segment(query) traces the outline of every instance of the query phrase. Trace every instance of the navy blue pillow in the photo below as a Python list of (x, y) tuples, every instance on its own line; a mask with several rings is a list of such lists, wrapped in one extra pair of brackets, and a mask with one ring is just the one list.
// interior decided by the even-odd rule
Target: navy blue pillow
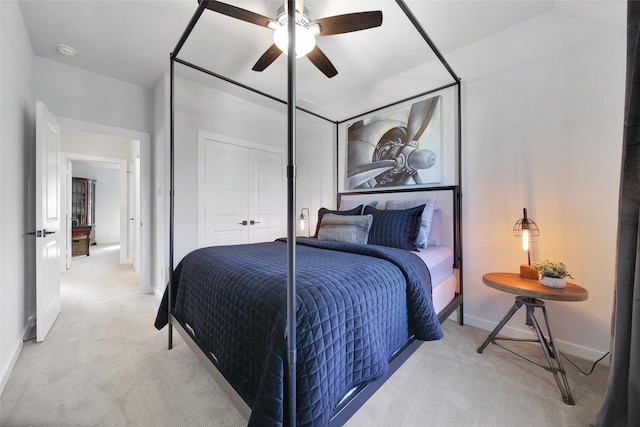
[(364, 206), (360, 205), (350, 210), (340, 211), (335, 210), (331, 210), (324, 208), (320, 208), (318, 212), (318, 216), (316, 230), (314, 237), (317, 237), (320, 227), (323, 216), (328, 213), (340, 215), (361, 215), (363, 207)]
[(417, 238), (420, 230), (422, 214), (426, 205), (421, 205), (416, 207), (404, 210), (379, 210), (370, 206), (365, 206), (363, 214), (369, 214), (373, 215), (373, 220), (369, 234), (368, 244), (373, 244), (398, 248), (408, 250), (417, 250)]

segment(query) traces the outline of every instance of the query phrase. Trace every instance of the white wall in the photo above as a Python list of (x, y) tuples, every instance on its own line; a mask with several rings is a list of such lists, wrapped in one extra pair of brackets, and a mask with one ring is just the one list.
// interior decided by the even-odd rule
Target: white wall
[(152, 100), (152, 95), (151, 91), (142, 87), (64, 64), (41, 57), (35, 56), (33, 72), (33, 93), (35, 98), (44, 102), (56, 117), (65, 117), (83, 121), (150, 133), (153, 129)]
[(297, 178), (296, 182), (297, 194), (297, 216), (302, 208), (308, 208), (310, 230), (314, 230), (317, 222), (317, 212), (322, 207), (337, 209), (336, 201), (337, 175), (336, 163), (337, 149), (335, 124), (313, 117), (305, 113), (298, 113), (297, 119), (298, 128), (296, 137), (297, 149), (296, 163), (297, 167)]
[(152, 159), (152, 206), (154, 230), (151, 244), (153, 248), (151, 274), (152, 286), (158, 298), (160, 298), (168, 281), (168, 248), (167, 244), (169, 239), (168, 217), (169, 207), (168, 193), (169, 185), (169, 165), (168, 161), (169, 145), (169, 75), (165, 74), (154, 89), (154, 112), (154, 135)]
[(82, 155), (109, 158), (128, 160), (132, 158), (131, 151), (131, 147), (134, 142), (132, 139), (117, 137), (89, 132), (63, 128), (61, 131), (61, 152), (72, 153)]
[[(517, 272), (520, 264), (528, 260), (512, 235), (512, 228), (525, 206), (542, 231), (539, 241), (533, 244), (532, 260), (554, 259), (565, 262), (577, 283), (589, 290), (589, 300), (584, 302), (546, 302), (555, 335), (562, 350), (594, 360), (609, 350), (614, 277), (625, 80), (626, 9), (623, 2), (559, 2), (554, 10), (487, 38), (448, 56), (453, 68), (464, 78), (463, 135), (463, 211), (465, 310), (466, 323), (491, 330), (513, 302), (513, 296), (488, 288), (480, 281), (484, 273), (496, 271)], [(511, 333), (518, 334), (528, 331), (520, 314), (518, 319), (509, 323)]]
[(30, 87), (30, 78), (33, 54), (22, 16), (16, 1), (1, 1), (0, 6), (0, 140), (1, 151), (0, 162), (0, 298), (0, 392), (3, 390), (21, 349), (23, 336), (29, 323), (28, 314), (36, 298), (31, 288), (33, 284), (33, 266), (27, 266), (27, 254), (30, 248), (29, 239), (25, 233), (35, 226), (29, 209), (33, 188), (31, 177), (33, 172), (35, 127), (35, 110)]
[(126, 242), (120, 242), (120, 226), (121, 228), (120, 214), (122, 197), (120, 189), (120, 168), (115, 169), (111, 168), (96, 168), (97, 189), (96, 194), (96, 242), (100, 244), (117, 243), (126, 244)]

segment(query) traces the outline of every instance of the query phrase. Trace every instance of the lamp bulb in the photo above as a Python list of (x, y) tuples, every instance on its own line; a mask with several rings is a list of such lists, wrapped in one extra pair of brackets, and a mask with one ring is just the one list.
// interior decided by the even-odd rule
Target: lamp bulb
[(528, 251), (529, 249), (529, 244), (530, 238), (529, 231), (528, 229), (524, 229), (522, 232), (522, 247), (524, 251)]
[[(304, 27), (299, 24), (295, 25), (296, 35), (296, 59), (304, 56), (315, 48), (316, 42), (315, 37), (308, 28)], [(281, 51), (286, 55), (288, 54), (288, 29), (286, 23), (274, 31), (273, 38), (274, 42)]]

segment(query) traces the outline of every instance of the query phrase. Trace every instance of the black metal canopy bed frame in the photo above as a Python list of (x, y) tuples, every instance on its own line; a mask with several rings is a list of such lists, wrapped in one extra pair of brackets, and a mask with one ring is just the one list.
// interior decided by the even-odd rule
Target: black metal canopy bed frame
[[(175, 105), (174, 94), (175, 74), (174, 67), (177, 63), (266, 97), (287, 106), (288, 157), (287, 172), (287, 227), (286, 250), (287, 269), (286, 312), (286, 360), (284, 364), (285, 376), (283, 411), (283, 424), (292, 427), (296, 425), (296, 383), (297, 349), (296, 294), (297, 290), (296, 253), (296, 111), (302, 111), (336, 125), (336, 144), (338, 144), (338, 127), (354, 118), (338, 121), (332, 120), (296, 105), (296, 61), (294, 49), (295, 43), (295, 1), (288, 0), (289, 18), (287, 26), (290, 40), (287, 62), (287, 101), (283, 100), (179, 58), (178, 55), (209, 4), (219, 2), (201, 0), (195, 12), (170, 56), (170, 185), (169, 266), (174, 270), (174, 217), (175, 177), (174, 162)], [(395, 0), (399, 7), (451, 77), (452, 83), (389, 104), (364, 114), (368, 114), (430, 94), (450, 88), (455, 89), (457, 113), (456, 124), (456, 185), (434, 187), (419, 187), (419, 191), (431, 191), (450, 192), (450, 206), (446, 208), (452, 215), (453, 267), (457, 273), (457, 290), (454, 297), (436, 316), (441, 323), (458, 309), (458, 323), (463, 324), (462, 307), (461, 196), (460, 185), (461, 92), (460, 80), (403, 0)], [(248, 420), (252, 409), (219, 369), (217, 359), (173, 312), (175, 293), (174, 273), (170, 276), (165, 298), (167, 298), (168, 346), (171, 350), (173, 343), (173, 326), (178, 331), (243, 416)], [(366, 384), (358, 386), (342, 399), (331, 416), (330, 425), (343, 425), (385, 381), (418, 348), (422, 341), (412, 338), (391, 357), (386, 375)], [(349, 198), (360, 199), (375, 195), (415, 191), (410, 189), (354, 192), (342, 191), (337, 188), (337, 203)]]

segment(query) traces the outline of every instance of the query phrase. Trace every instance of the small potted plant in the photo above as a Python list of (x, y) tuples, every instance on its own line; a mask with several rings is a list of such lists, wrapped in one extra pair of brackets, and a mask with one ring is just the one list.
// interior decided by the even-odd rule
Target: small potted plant
[(540, 276), (539, 281), (545, 286), (555, 288), (564, 288), (566, 285), (566, 277), (573, 278), (569, 272), (568, 272), (564, 263), (550, 260), (546, 260), (541, 262), (533, 262), (532, 267), (537, 270)]

